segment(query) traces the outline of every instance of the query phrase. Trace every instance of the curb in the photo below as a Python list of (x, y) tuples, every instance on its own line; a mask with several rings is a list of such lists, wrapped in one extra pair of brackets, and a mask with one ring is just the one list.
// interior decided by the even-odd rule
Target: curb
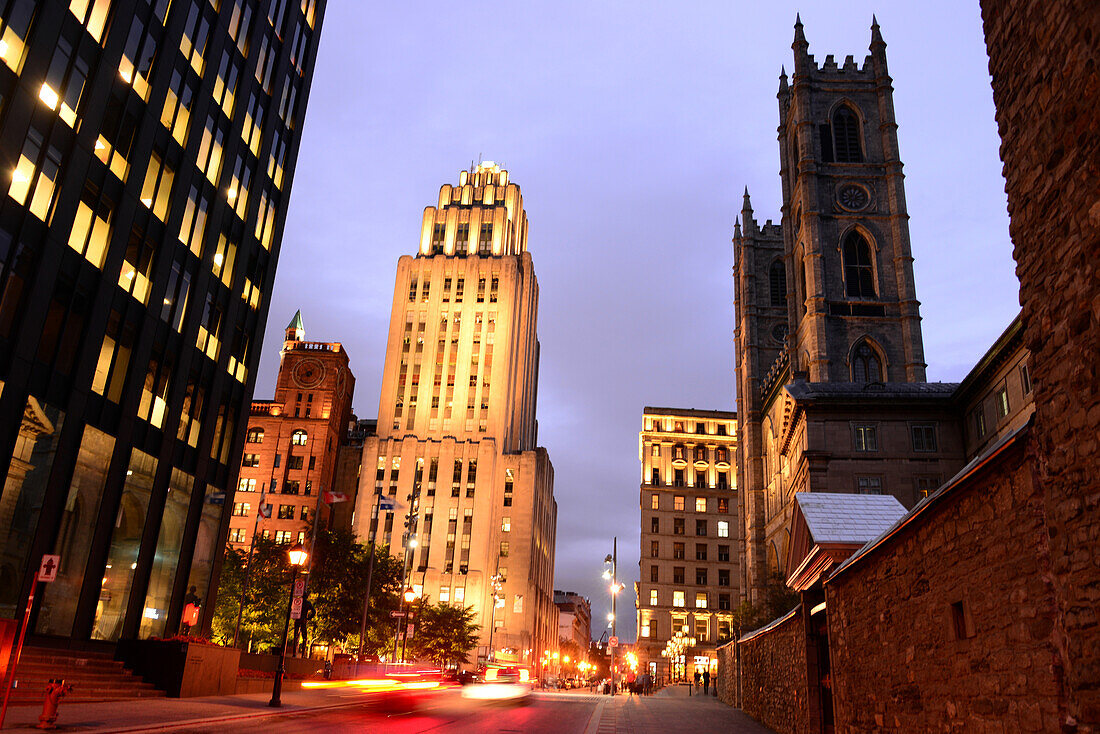
[[(178, 728), (213, 725), (221, 723), (259, 719), (350, 707), (364, 705), (364, 700), (330, 705), (265, 711), (182, 720), (173, 722), (157, 723), (120, 728), (114, 725), (107, 725), (95, 728), (81, 729), (81, 733), (92, 734), (99, 732), (108, 732), (117, 733), (167, 731)], [(16, 731), (22, 729), (37, 731), (33, 725), (16, 727), (9, 731)], [(64, 724), (61, 728), (79, 726), (79, 724)]]

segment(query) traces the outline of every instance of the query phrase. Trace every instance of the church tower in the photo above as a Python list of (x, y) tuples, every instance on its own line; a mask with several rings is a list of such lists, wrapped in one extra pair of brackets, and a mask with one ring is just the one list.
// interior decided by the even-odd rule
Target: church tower
[(779, 93), (780, 123), (778, 130), (783, 198), (782, 215), (790, 290), (789, 313), (793, 372), (804, 373), (810, 382), (924, 382), (925, 364), (915, 287), (902, 171), (884, 42), (876, 20), (871, 27), (870, 53), (860, 68), (850, 54), (840, 67), (830, 54), (820, 67), (809, 52), (800, 19), (795, 24), (793, 77), (789, 86), (785, 75), (781, 76)]

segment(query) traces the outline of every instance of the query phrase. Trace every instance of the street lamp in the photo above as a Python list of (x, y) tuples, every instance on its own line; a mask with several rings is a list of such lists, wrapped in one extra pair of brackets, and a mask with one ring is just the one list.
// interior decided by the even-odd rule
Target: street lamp
[[(610, 564), (610, 569), (605, 568), (604, 578), (611, 581), (609, 589), (611, 596), (612, 610), (608, 617), (612, 631), (610, 636), (616, 639), (616, 601), (617, 595), (625, 586), (617, 581), (617, 535), (613, 540), (613, 553), (606, 556), (604, 560), (605, 564)], [(614, 649), (609, 640), (611, 691), (611, 695), (615, 696), (615, 678)]]
[(269, 702), (269, 707), (280, 707), (282, 682), (285, 672), (285, 650), (288, 638), (291, 611), (294, 601), (294, 588), (299, 569), (306, 564), (309, 554), (301, 543), (297, 543), (289, 549), (288, 556), (292, 569), (291, 593), (286, 615), (278, 667), (273, 684), (272, 696)]
[(402, 618), (405, 625), (405, 633), (402, 638), (402, 643), (401, 662), (406, 663), (406, 657), (407, 641), (409, 629), (409, 606), (418, 596), (415, 590), (411, 587), (407, 587), (404, 592), (403, 596), (404, 602), (404, 613)]
[(491, 610), (491, 621), (487, 662), (493, 662), (493, 637), (495, 629), (495, 611), (501, 599), (500, 595), (503, 579), (499, 572), (490, 577), (489, 581), (492, 593), (491, 594), (492, 609)]

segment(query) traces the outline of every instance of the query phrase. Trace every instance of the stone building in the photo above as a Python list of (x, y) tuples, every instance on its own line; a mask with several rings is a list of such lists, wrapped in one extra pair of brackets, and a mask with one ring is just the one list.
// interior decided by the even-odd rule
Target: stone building
[(208, 632), (231, 506), (223, 501), (233, 490), (277, 265), (326, 2), (219, 3), (122, 0), (79, 2), (7, 1), (0, 4), (0, 169), (4, 170), (0, 217), (0, 554), (0, 636), (21, 617), (44, 554), (61, 556), (58, 577), (35, 596), (27, 639), (62, 646), (176, 634), (189, 592), (203, 600), (196, 632)]
[(558, 610), (558, 634), (559, 640), (569, 640), (575, 643), (582, 651), (587, 652), (591, 642), (591, 604), (589, 599), (575, 592), (554, 590), (554, 602)]
[[(287, 325), (273, 400), (253, 400), (247, 428), (241, 466), (233, 496), (228, 543), (239, 548), (249, 548), (255, 535), (284, 543), (307, 542), (312, 527), (332, 528), (333, 497), (324, 493), (336, 494), (337, 455), (349, 426), (355, 379), (349, 367), (349, 357), (339, 342), (305, 342), (305, 330), (300, 310)], [(270, 516), (263, 516), (260, 510), (270, 506)]]
[(741, 596), (757, 603), (768, 584), (783, 583), (795, 493), (802, 492), (891, 494), (909, 509), (964, 464), (964, 441), (954, 413), (955, 384), (926, 383), (919, 308), (915, 293), (903, 179), (884, 42), (876, 22), (871, 29), (870, 53), (860, 66), (849, 56), (839, 65), (830, 54), (820, 65), (809, 52), (801, 22), (795, 24), (793, 77), (781, 74), (778, 94), (782, 225), (756, 222), (747, 190), (734, 234), (736, 380), (741, 434), (737, 456), (744, 539)]
[[(408, 584), (426, 599), (473, 606), (481, 637), (479, 656), (486, 657), (491, 634), (494, 658), (533, 662), (557, 644), (556, 608), (553, 603), (553, 570), (557, 510), (553, 494), (553, 469), (546, 450), (537, 446), (536, 403), (539, 351), (536, 327), (538, 288), (527, 243), (527, 220), (519, 188), (499, 166), (488, 161), (460, 174), (458, 186), (442, 185), (436, 205), (425, 208), (417, 256), (399, 258), (379, 408), (377, 435), (364, 439), (360, 488), (355, 511), (355, 531), (364, 542), (376, 530), (378, 541), (405, 556)], [(371, 517), (383, 493), (396, 499), (398, 510)]]
[[(1100, 538), (1096, 447), (1100, 418), (1100, 384), (1095, 367), (1100, 330), (1095, 304), (1100, 300), (1100, 282), (1093, 276), (1100, 231), (1095, 192), (1100, 189), (1100, 90), (1094, 82), (1100, 19), (1092, 3), (1076, 0), (1039, 4), (1018, 0), (982, 2), (1010, 209), (1010, 226), (1020, 278), (1022, 312), (952, 394), (966, 465), (891, 527), (842, 561), (819, 565), (817, 576), (798, 575), (804, 602), (784, 618), (720, 651), (724, 662), (743, 675), (721, 693), (779, 731), (877, 731), (984, 730), (1093, 732), (1100, 730), (1100, 641), (1095, 612), (1100, 594), (1100, 574), (1091, 550)], [(760, 681), (794, 681), (783, 696), (770, 695)], [(826, 707), (814, 699), (826, 679), (831, 697)], [(806, 557), (822, 557), (821, 548), (810, 548)], [(830, 667), (823, 678), (821, 649)]]
[[(718, 641), (730, 638), (732, 610), (739, 600), (738, 544), (739, 540), (737, 477), (732, 459), (737, 445), (737, 414), (723, 411), (645, 407), (639, 441), (639, 459), (641, 464), (639, 581), (636, 588), (638, 668), (657, 676), (682, 678), (716, 665), (715, 649)], [(674, 663), (660, 655), (676, 631), (696, 639), (696, 646), (684, 652), (685, 661)]]

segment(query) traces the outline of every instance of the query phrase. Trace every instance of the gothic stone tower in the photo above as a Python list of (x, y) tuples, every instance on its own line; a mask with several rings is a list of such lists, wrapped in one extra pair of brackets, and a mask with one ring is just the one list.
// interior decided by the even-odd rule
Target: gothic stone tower
[[(735, 336), (739, 429), (737, 460), (744, 543), (741, 564), (743, 598), (758, 602), (769, 574), (778, 570), (778, 557), (766, 558), (766, 535), (781, 535), (793, 491), (853, 491), (824, 470), (830, 445), (815, 448), (792, 438), (800, 428), (790, 424), (792, 397), (786, 388), (794, 384), (911, 383), (926, 380), (918, 303), (915, 292), (905, 200), (885, 48), (877, 23), (872, 24), (870, 53), (860, 68), (850, 55), (840, 67), (829, 55), (820, 67), (809, 53), (801, 22), (795, 22), (794, 75), (789, 85), (785, 71), (780, 75), (778, 132), (782, 186), (782, 226), (756, 223), (746, 190), (742, 211), (734, 232)], [(779, 435), (786, 425), (788, 439), (780, 449)]]
[[(379, 407), (377, 435), (365, 439), (354, 526), (364, 541), (375, 526), (378, 540), (405, 557), (409, 584), (427, 599), (473, 606), (482, 641), (478, 656), (485, 656), (491, 635), (495, 658), (530, 662), (557, 643), (556, 609), (553, 604), (553, 569), (556, 517), (552, 466), (545, 450), (537, 446), (536, 402), (539, 350), (536, 328), (538, 287), (527, 245), (527, 221), (519, 188), (498, 165), (486, 161), (470, 171), (460, 171), (458, 186), (442, 185), (437, 204), (424, 210), (417, 254), (399, 259)], [(384, 493), (395, 498), (399, 508), (371, 521), (376, 498)]]
[(870, 53), (860, 69), (850, 55), (840, 67), (830, 54), (818, 67), (798, 21), (795, 26), (793, 79), (788, 87), (785, 73), (781, 76), (779, 93), (780, 123), (778, 130), (783, 198), (782, 214), (790, 298), (791, 349), (795, 372), (805, 372), (811, 382), (924, 382), (925, 370), (918, 303), (915, 291), (902, 172), (885, 47), (876, 21), (872, 26)]
[(736, 319), (734, 330), (737, 386), (737, 415), (741, 418), (736, 453), (736, 466), (741, 488), (738, 498), (745, 552), (740, 565), (740, 587), (743, 596), (749, 596), (748, 578), (764, 579), (766, 568), (763, 552), (765, 519), (761, 491), (751, 489), (763, 486), (763, 442), (760, 428), (763, 415), (764, 384), (775, 385), (780, 372), (788, 367), (786, 346), (789, 334), (787, 284), (782, 227), (768, 220), (762, 227), (756, 224), (746, 188), (741, 216), (735, 225), (733, 242)]

